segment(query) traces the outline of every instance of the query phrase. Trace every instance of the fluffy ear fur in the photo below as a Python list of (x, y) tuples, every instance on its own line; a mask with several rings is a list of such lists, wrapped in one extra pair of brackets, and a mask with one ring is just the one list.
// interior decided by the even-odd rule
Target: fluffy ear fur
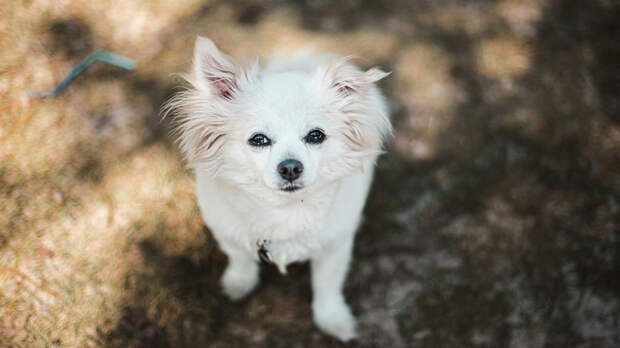
[(191, 85), (187, 90), (178, 93), (166, 104), (162, 110), (164, 117), (171, 112), (175, 113), (175, 127), (173, 132), (176, 136), (181, 150), (189, 167), (193, 169), (216, 170), (221, 156), (221, 150), (226, 140), (228, 115), (229, 111), (225, 105), (233, 100), (238, 91), (239, 81), (240, 76), (247, 80), (248, 74), (242, 69), (228, 56), (217, 49), (211, 40), (199, 36), (195, 42), (193, 76), (184, 76)]
[(390, 74), (376, 67), (371, 68), (367, 71), (362, 71), (354, 65), (350, 63), (350, 58), (345, 57), (337, 60), (327, 65), (324, 73), (329, 87), (337, 90), (341, 95), (346, 96), (356, 93), (364, 93), (373, 86), (372, 84), (382, 79)]
[(221, 151), (226, 139), (226, 127), (228, 119), (224, 112), (218, 112), (218, 106), (197, 89), (191, 88), (180, 92), (167, 102), (163, 109), (164, 116), (171, 112), (175, 113), (173, 133), (177, 140), (181, 151), (188, 166), (193, 169), (215, 171), (218, 167), (218, 163), (221, 156)]
[(237, 89), (238, 68), (232, 58), (220, 51), (210, 39), (198, 36), (195, 43), (194, 54), (194, 80), (197, 86), (205, 91), (210, 91), (213, 95), (230, 100)]
[(324, 84), (332, 93), (332, 97), (336, 106), (344, 117), (342, 133), (351, 150), (355, 152), (360, 158), (380, 152), (385, 137), (391, 133), (391, 126), (387, 111), (377, 106), (385, 104), (376, 102), (382, 98), (376, 89), (375, 83), (390, 74), (375, 67), (364, 72), (349, 62), (349, 58), (343, 58), (332, 62), (320, 69)]

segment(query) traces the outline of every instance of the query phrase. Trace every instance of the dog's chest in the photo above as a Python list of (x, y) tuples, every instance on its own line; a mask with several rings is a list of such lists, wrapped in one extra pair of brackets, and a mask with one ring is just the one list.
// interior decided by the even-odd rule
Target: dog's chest
[(306, 260), (324, 244), (324, 226), (329, 207), (328, 202), (313, 202), (301, 201), (291, 206), (265, 210), (256, 210), (248, 221), (250, 226), (246, 244), (250, 252), (255, 253), (257, 257), (267, 254), (273, 263), (284, 273), (287, 263)]
[(262, 236), (266, 234), (272, 239), (280, 240), (289, 239), (310, 234), (321, 228), (329, 207), (316, 204), (302, 203), (300, 202), (293, 205), (286, 207), (267, 209), (259, 209), (253, 212), (252, 217), (249, 221), (250, 229), (252, 233)]
[(203, 218), (212, 231), (221, 247), (227, 248), (242, 249), (258, 260), (259, 244), (263, 241), (269, 241), (268, 250), (278, 268), (283, 271), (288, 263), (307, 260), (323, 246), (330, 242), (328, 221), (333, 219), (331, 210), (334, 202), (336, 187), (328, 187), (315, 194), (294, 200), (280, 197), (273, 199), (269, 196), (249, 195), (242, 191), (233, 189), (225, 185), (218, 185), (208, 177), (198, 175), (197, 180), (197, 197)]

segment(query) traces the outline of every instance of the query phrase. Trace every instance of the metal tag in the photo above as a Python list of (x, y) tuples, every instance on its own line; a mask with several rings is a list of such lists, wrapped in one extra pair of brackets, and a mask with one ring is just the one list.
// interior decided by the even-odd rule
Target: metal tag
[(257, 244), (258, 248), (257, 253), (260, 259), (264, 262), (268, 264), (273, 264), (273, 260), (271, 255), (268, 249), (267, 248), (268, 243), (269, 245), (269, 240), (263, 240), (261, 241), (257, 241)]

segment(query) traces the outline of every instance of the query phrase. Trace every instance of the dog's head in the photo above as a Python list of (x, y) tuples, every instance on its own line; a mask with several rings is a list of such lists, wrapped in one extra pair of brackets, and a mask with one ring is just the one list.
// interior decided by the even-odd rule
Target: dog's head
[(170, 101), (166, 111), (177, 110), (177, 129), (180, 147), (190, 167), (199, 171), (209, 171), (213, 175), (259, 195), (290, 194), (311, 190), (315, 187), (332, 182), (363, 168), (364, 162), (381, 151), (384, 137), (391, 132), (391, 128), (384, 102), (374, 83), (388, 74), (376, 68), (363, 72), (343, 58), (310, 56), (306, 58), (298, 57), (260, 69), (257, 62), (241, 66), (219, 50), (209, 39), (198, 37), (195, 47), (193, 73), (188, 79), (193, 86)]

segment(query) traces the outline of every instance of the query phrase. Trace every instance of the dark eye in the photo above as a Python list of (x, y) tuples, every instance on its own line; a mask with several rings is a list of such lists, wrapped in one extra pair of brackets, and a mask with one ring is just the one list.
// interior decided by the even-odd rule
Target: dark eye
[(258, 134), (253, 135), (248, 141), (250, 145), (258, 147), (267, 146), (271, 145), (271, 141), (268, 137), (263, 134), (258, 133)]
[(315, 129), (309, 132), (304, 139), (306, 143), (313, 144), (318, 144), (322, 143), (325, 139), (326, 137), (324, 133), (320, 130)]

